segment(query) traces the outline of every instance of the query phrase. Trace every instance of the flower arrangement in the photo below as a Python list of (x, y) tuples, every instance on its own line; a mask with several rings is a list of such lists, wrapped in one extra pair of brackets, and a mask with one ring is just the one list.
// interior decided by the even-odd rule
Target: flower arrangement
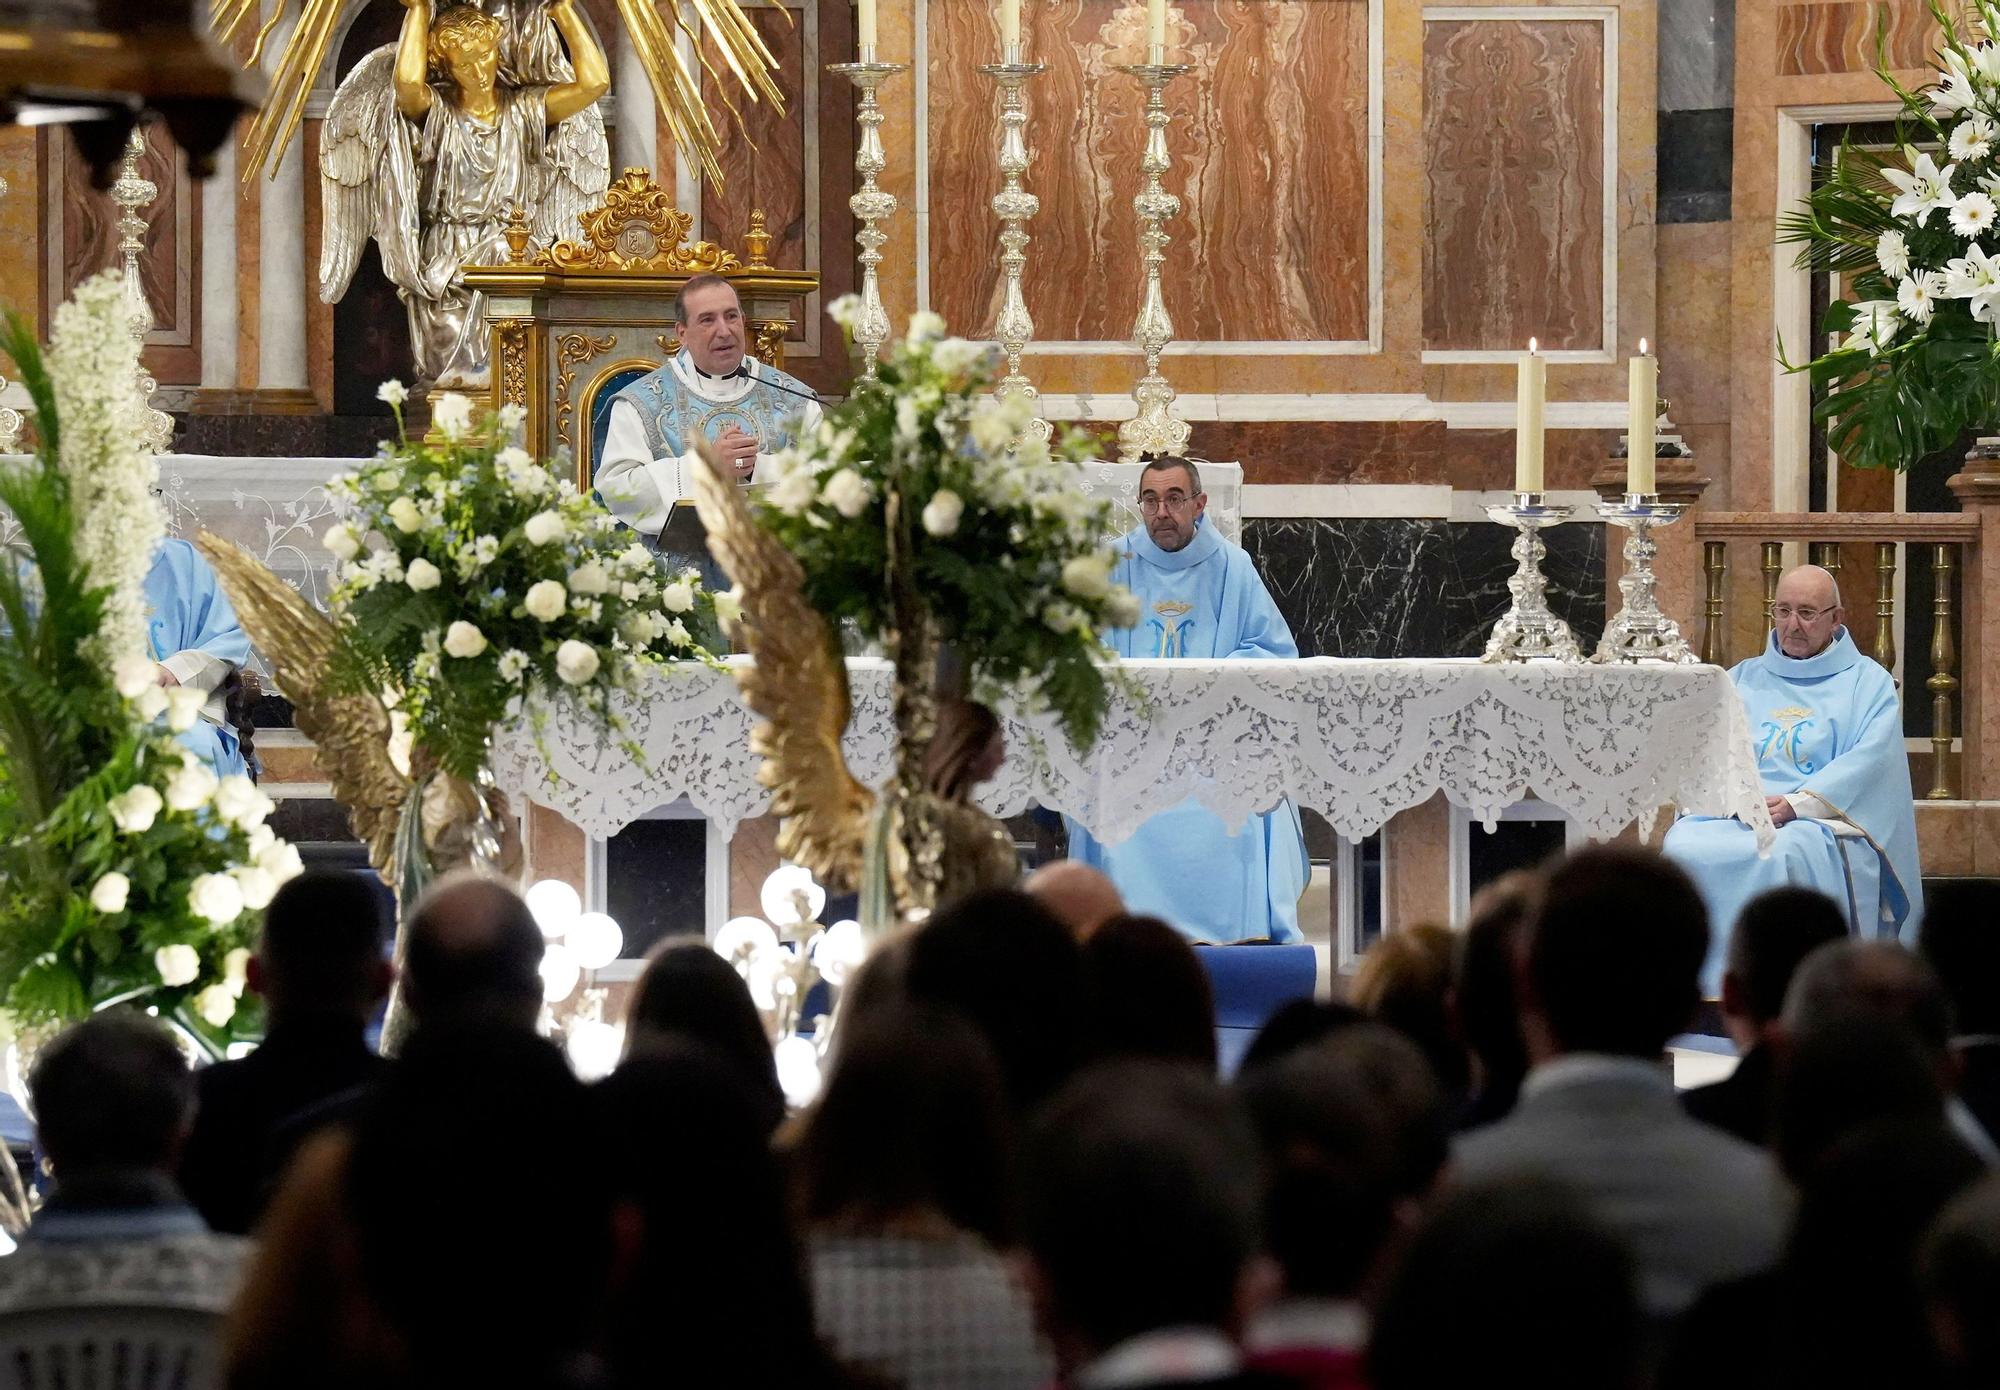
[(1966, 428), (2000, 426), (2000, 348), (1994, 336), (2000, 307), (2000, 45), (2000, 3), (1973, 0), (1961, 29), (1958, 7), (1948, 11), (1933, 0), (1929, 9), (1943, 36), (1938, 80), (1914, 92), (1901, 86), (1882, 63), (1877, 72), (1902, 102), (1896, 150), (1881, 151), (1843, 146), (1830, 173), (1811, 193), (1806, 208), (1782, 218), (1780, 240), (1803, 243), (1799, 265), (1841, 275), (1849, 298), (1832, 303), (1822, 327), (1843, 337), (1837, 347), (1791, 370), (1807, 370), (1816, 393), (1815, 418), (1825, 423), (1829, 446), (1851, 465), (1902, 469), (1955, 442)]
[(616, 536), (617, 522), (599, 502), (534, 459), (517, 441), (525, 413), (517, 405), (479, 413), (465, 396), (445, 393), (433, 404), (434, 438), (411, 440), (401, 426), (405, 388), (391, 381), (379, 393), (396, 410), (399, 438), (365, 466), (332, 481), (328, 490), (342, 516), (323, 539), (342, 564), (330, 604), (343, 640), (337, 679), (350, 689), (389, 693), (398, 727), (446, 773), (470, 783), (479, 775), (494, 727), (528, 709), (537, 723), (561, 707), (616, 726), (605, 695), (633, 684), (644, 667), (664, 659), (709, 659), (718, 617), (732, 616), (731, 596), (710, 594), (693, 569), (663, 576), (652, 550)]
[[(889, 578), (891, 550), (941, 640), (957, 644), (972, 684), (986, 688), (1008, 686), (1048, 703), (1075, 744), (1086, 748), (1094, 739), (1107, 694), (1099, 631), (1137, 621), (1136, 600), (1110, 580), (1115, 558), (1102, 539), (1113, 531), (1110, 506), (1088, 501), (1070, 464), (1088, 454), (1089, 437), (1072, 432), (1055, 449), (1023, 435), (1030, 409), (1019, 397), (993, 397), (994, 357), (986, 345), (947, 336), (940, 316), (920, 311), (872, 382), (829, 411), (816, 433), (778, 455), (774, 482), (759, 499), (759, 520), (800, 560), (808, 601), (831, 620), (850, 620), (866, 639), (881, 639), (897, 626), (897, 598)], [(850, 333), (860, 303), (848, 295), (829, 309)]]
[(202, 698), (194, 691), (161, 689), (144, 643), (143, 579), (163, 527), (148, 494), (154, 463), (138, 444), (135, 356), (116, 275), (94, 278), (56, 312), (47, 360), (22, 322), (12, 318), (0, 342), (36, 403), (40, 451), (30, 464), (0, 473), (0, 503), (15, 516), (28, 565), (0, 565), (0, 1000), (18, 1027), (82, 1018), (95, 1009), (126, 1002), (158, 1011), (212, 1051), (259, 1030), (258, 1011), (244, 1000), (245, 968), (261, 910), (284, 881), (300, 870), (298, 855), (264, 824), (272, 803), (244, 776), (221, 778), (172, 740), (196, 720)]

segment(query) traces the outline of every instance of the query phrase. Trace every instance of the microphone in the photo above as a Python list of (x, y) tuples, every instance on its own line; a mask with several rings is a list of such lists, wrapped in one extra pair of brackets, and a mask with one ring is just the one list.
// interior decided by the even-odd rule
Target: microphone
[(803, 390), (797, 389), (778, 381), (764, 378), (751, 372), (747, 357), (736, 370), (726, 375), (730, 377), (738, 377), (776, 389), (810, 401), (816, 404), (820, 403), (817, 394), (809, 389)]

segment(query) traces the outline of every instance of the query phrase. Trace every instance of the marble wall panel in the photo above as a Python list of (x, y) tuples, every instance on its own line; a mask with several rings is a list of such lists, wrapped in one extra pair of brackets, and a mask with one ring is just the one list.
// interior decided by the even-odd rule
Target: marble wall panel
[(1845, 3), (1812, 3), (1779, 5), (1776, 10), (1776, 72), (1788, 76), (1873, 71), (1877, 64), (1878, 25), (1887, 18), (1886, 55), (1891, 69), (1927, 68), (1939, 36), (1924, 0), (1849, 0)]
[[(1174, 165), (1165, 183), (1184, 200), (1181, 215), (1168, 224), (1166, 299), (1179, 338), (1215, 341), (1361, 339), (1368, 337), (1368, 0), (1199, 0), (1170, 8), (1169, 50), (1196, 68), (1167, 88)], [(1140, 185), (1143, 89), (1116, 66), (1143, 60), (1144, 6), (1115, 0), (1051, 0), (1028, 7), (1029, 53), (1049, 68), (1030, 88), (1031, 189), (1041, 197), (1024, 292), (1042, 341), (1121, 340), (1129, 336), (1142, 281), (1131, 202)], [(928, 0), (930, 243), (931, 304), (962, 332), (991, 334), (999, 291), (990, 198), (997, 189), (997, 94), (975, 65), (998, 54), (997, 26), (985, 6)]]
[[(1293, 633), (1302, 655), (1383, 658), (1477, 655), (1511, 601), (1506, 584), (1515, 567), (1509, 553), (1514, 533), (1497, 526), (1432, 519), (1378, 518), (1290, 518), (1246, 520), (1244, 542)], [(1575, 628), (1580, 641), (1593, 647), (1605, 622), (1604, 527), (1594, 523), (1562, 526), (1546, 533), (1548, 553), (1544, 563), (1551, 607)]]
[[(165, 127), (157, 122), (146, 127), (146, 152), (138, 164), (141, 176), (153, 182), (159, 193), (141, 214), (147, 223), (139, 262), (141, 279), (155, 324), (147, 339), (146, 363), (162, 385), (189, 384), (199, 380), (199, 325), (198, 260), (200, 195)], [(58, 180), (48, 198), (49, 236), (45, 249), (49, 303), (60, 302), (85, 278), (120, 264), (118, 220), (122, 211), (108, 195), (91, 188), (88, 168), (65, 130), (51, 135), (52, 177)]]
[[(1195, 457), (1242, 462), (1247, 482), (1303, 484), (1447, 484), (1462, 490), (1496, 490), (1511, 486), (1514, 453), (1513, 433), (1507, 430), (1450, 429), (1439, 421), (1337, 422), (1210, 421), (1194, 423), (1189, 450)], [(1544, 450), (1549, 488), (1582, 489), (1600, 469), (1618, 435), (1613, 430), (1549, 430)]]
[[(779, 62), (775, 81), (788, 100), (782, 114), (767, 103), (748, 103), (712, 41), (704, 40), (705, 58), (711, 70), (703, 74), (702, 91), (713, 107), (723, 138), (719, 159), (725, 177), (722, 187), (703, 181), (700, 213), (703, 236), (740, 253), (751, 210), (762, 209), (772, 238), (772, 264), (795, 267), (804, 264), (806, 241), (806, 122), (811, 118), (804, 101), (805, 18), (799, 11), (761, 5), (747, 10), (748, 19)], [(721, 100), (726, 96), (735, 105), (742, 119), (729, 118)]]
[(1423, 285), (1424, 347), (1433, 350), (1518, 349), (1533, 335), (1549, 350), (1603, 347), (1604, 158), (1603, 119), (1605, 32), (1602, 23), (1580, 20), (1451, 20), (1426, 21), (1424, 47), (1424, 139), (1426, 202)]
[[(7, 193), (0, 195), (0, 244), (16, 247), (37, 246), (41, 233), (42, 165), (43, 133), (31, 127), (10, 126), (0, 129), (0, 177), (6, 181)], [(32, 324), (38, 319), (42, 294), (37, 257), (27, 255), (0, 257), (0, 305), (22, 313)]]

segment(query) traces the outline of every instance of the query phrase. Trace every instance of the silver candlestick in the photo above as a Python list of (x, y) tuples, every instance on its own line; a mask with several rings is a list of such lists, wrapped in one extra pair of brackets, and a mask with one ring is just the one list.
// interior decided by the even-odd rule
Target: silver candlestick
[(849, 77), (860, 94), (857, 120), (860, 130), (854, 165), (862, 180), (860, 189), (848, 199), (850, 208), (861, 225), (855, 238), (861, 249), (858, 259), (862, 271), (861, 313), (853, 335), (863, 355), (863, 380), (876, 379), (879, 351), (890, 334), (890, 325), (881, 300), (877, 268), (882, 260), (880, 249), (888, 236), (876, 226), (897, 211), (897, 198), (879, 187), (876, 179), (887, 163), (879, 131), (884, 118), (877, 100), (876, 90), (888, 78), (907, 69), (908, 64), (877, 62), (873, 46), (862, 48), (858, 62), (829, 65), (828, 71)]
[(1543, 492), (1516, 492), (1511, 503), (1485, 507), (1489, 519), (1520, 531), (1511, 549), (1518, 568), (1507, 584), (1513, 600), (1510, 610), (1495, 624), (1482, 660), (1491, 664), (1545, 658), (1568, 662), (1580, 662), (1581, 652), (1568, 625), (1546, 606), (1546, 581), (1539, 566), (1547, 550), (1538, 532), (1562, 523), (1571, 515), (1573, 507), (1548, 503)]
[(1658, 545), (1650, 533), (1656, 527), (1670, 525), (1686, 511), (1685, 503), (1661, 502), (1656, 494), (1627, 494), (1619, 500), (1600, 500), (1595, 506), (1599, 518), (1628, 532), (1623, 548), (1625, 568), (1618, 585), (1623, 601), (1620, 613), (1607, 626), (1592, 660), (1601, 663), (1655, 660), (1687, 664), (1697, 660), (1675, 622), (1660, 611), (1655, 596), (1657, 580), (1652, 568)]
[[(140, 212), (158, 196), (158, 187), (139, 173), (139, 161), (146, 149), (142, 129), (136, 125), (129, 136), (119, 176), (110, 189), (112, 199), (123, 211), (116, 225), (121, 234), (120, 249), (129, 328), (137, 350), (143, 353), (144, 341), (153, 324), (139, 269), (139, 257), (145, 247), (146, 222)], [(141, 406), (138, 427), (143, 443), (155, 453), (164, 452), (171, 443), (174, 427), (171, 417), (150, 405), (158, 384), (140, 359), (135, 371)]]
[(1183, 455), (1192, 431), (1188, 423), (1173, 414), (1174, 390), (1158, 370), (1161, 352), (1173, 336), (1173, 327), (1162, 293), (1161, 268), (1171, 239), (1164, 230), (1165, 221), (1181, 212), (1181, 199), (1165, 191), (1160, 178), (1171, 166), (1166, 135), (1170, 119), (1164, 104), (1164, 89), (1172, 79), (1193, 69), (1189, 66), (1153, 62), (1121, 67), (1147, 86), (1145, 118), (1148, 131), (1141, 167), (1145, 182), (1132, 203), (1140, 223), (1140, 239), (1146, 278), (1133, 335), (1144, 354), (1147, 372), (1132, 390), (1139, 412), (1121, 426), (1118, 434), (1121, 461), (1134, 462), (1142, 454)]
[(999, 238), (1004, 289), (995, 329), (1006, 355), (1007, 372), (994, 389), (1000, 398), (1018, 397), (1034, 411), (1024, 435), (1047, 442), (1052, 426), (1039, 415), (1038, 392), (1021, 372), (1021, 357), (1034, 332), (1034, 324), (1023, 295), (1022, 284), (1030, 238), (1024, 225), (1039, 212), (1040, 199), (1024, 189), (1023, 179), (1030, 162), (1024, 131), (1028, 120), (1025, 101), (1025, 83), (1046, 69), (1043, 64), (1022, 62), (1018, 44), (1008, 48), (1004, 63), (984, 65), (978, 70), (994, 78), (1002, 96), (1001, 137), (998, 166), (1002, 176), (1002, 187), (989, 204), (1003, 225)]
[[(0, 454), (11, 454), (19, 451), (25, 419), (19, 411), (11, 407), (0, 405)], [(4, 178), (0, 178), (0, 197), (4, 197), (10, 189)], [(4, 376), (0, 376), (0, 391), (4, 391), (8, 384)]]

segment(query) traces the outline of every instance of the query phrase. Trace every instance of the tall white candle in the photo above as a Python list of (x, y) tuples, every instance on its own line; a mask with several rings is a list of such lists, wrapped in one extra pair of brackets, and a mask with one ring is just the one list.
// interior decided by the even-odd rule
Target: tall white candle
[(1517, 445), (1514, 489), (1518, 493), (1541, 493), (1544, 488), (1544, 423), (1546, 392), (1546, 360), (1538, 353), (1536, 340), (1531, 338), (1528, 350), (1519, 360), (1517, 386)]
[(1167, 20), (1167, 0), (1148, 0), (1148, 45), (1150, 50), (1163, 50), (1166, 42)]
[(1638, 354), (1629, 362), (1628, 425), (1628, 467), (1627, 490), (1629, 494), (1653, 494), (1656, 490), (1655, 459), (1655, 426), (1657, 406), (1657, 358), (1649, 354), (1646, 340), (1640, 339)]
[(1003, 61), (1014, 61), (1018, 56), (1018, 50), (1021, 43), (1021, 11), (1020, 0), (1001, 0), (999, 12), (999, 23), (1003, 53)]
[(857, 0), (857, 39), (859, 48), (866, 52), (872, 51), (877, 46), (877, 11), (876, 0)]

